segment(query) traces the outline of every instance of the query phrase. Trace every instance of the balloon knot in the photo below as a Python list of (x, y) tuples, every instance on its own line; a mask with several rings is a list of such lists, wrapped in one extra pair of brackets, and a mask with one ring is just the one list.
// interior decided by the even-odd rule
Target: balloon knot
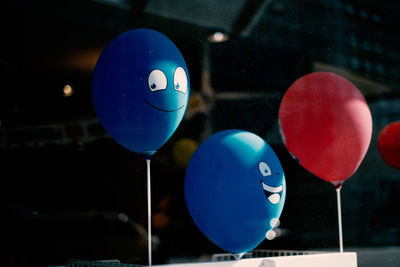
[(146, 160), (151, 160), (153, 155), (153, 154), (142, 153), (138, 154), (140, 155)]
[(342, 182), (332, 182), (336, 189), (341, 189), (343, 184)]

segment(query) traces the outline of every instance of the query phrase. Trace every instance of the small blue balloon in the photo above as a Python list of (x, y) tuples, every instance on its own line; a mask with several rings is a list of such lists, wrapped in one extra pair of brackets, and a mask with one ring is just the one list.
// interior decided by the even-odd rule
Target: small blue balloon
[(249, 252), (259, 245), (265, 238), (268, 232), (274, 227), (280, 216), (284, 205), (286, 194), (286, 186), (284, 173), (279, 160), (270, 146), (260, 137), (250, 132), (239, 130), (226, 130), (214, 134), (202, 143), (192, 156), (186, 171), (184, 189), (186, 203), (190, 214), (199, 229), (215, 244), (226, 251), (236, 254)]
[(120, 144), (131, 151), (150, 157), (164, 144), (168, 141), (179, 125), (187, 108), (190, 86), (188, 71), (184, 58), (173, 42), (164, 35), (156, 31), (148, 29), (135, 29), (123, 33), (111, 41), (102, 52), (96, 64), (93, 75), (92, 92), (94, 106), (99, 119), (108, 133)]

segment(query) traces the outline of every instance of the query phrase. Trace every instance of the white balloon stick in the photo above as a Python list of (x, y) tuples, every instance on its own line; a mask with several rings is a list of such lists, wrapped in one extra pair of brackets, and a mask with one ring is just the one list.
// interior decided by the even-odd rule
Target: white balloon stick
[(340, 251), (342, 254), (343, 250), (343, 241), (342, 226), (341, 209), (341, 204), (340, 193), (342, 186), (340, 185), (341, 186), (336, 186), (337, 200), (337, 207), (338, 217), (339, 235), (339, 239)]
[(147, 197), (148, 221), (148, 266), (151, 266), (152, 264), (152, 247), (151, 240), (152, 242), (151, 223), (151, 188), (150, 169), (150, 159), (146, 159), (147, 171)]

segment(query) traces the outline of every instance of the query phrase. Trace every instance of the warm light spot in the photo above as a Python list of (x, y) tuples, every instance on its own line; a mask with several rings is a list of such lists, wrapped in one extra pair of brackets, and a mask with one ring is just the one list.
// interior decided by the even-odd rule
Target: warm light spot
[(60, 53), (54, 56), (57, 66), (64, 68), (70, 69), (76, 71), (90, 73), (92, 72), (100, 55), (104, 48), (105, 47), (94, 47), (96, 48), (85, 49), (73, 51), (68, 52)]
[(179, 166), (180, 167), (186, 167), (190, 161), (191, 157), (199, 145), (195, 140), (188, 138), (184, 138), (179, 140), (178, 140), (175, 144), (173, 148), (173, 156), (175, 160), (175, 161)]
[(73, 93), (73, 89), (70, 85), (66, 84), (68, 85), (65, 85), (63, 89), (63, 93), (64, 97), (68, 97), (72, 95)]

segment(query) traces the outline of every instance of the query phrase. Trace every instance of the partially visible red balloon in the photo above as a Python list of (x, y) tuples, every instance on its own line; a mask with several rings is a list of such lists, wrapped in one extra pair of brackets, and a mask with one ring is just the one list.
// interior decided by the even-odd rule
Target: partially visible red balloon
[(372, 130), (372, 118), (367, 102), (359, 90), (350, 82), (344, 78), (333, 73), (321, 72), (316, 72), (306, 75), (294, 82), (289, 88), (282, 99), (279, 110), (279, 117), (282, 139), (289, 152), (298, 159), (300, 164), (310, 172), (322, 179), (335, 184), (341, 183), (351, 177), (358, 168), (368, 149), (371, 140)]
[(400, 169), (400, 121), (396, 121), (389, 124), (384, 127), (380, 133), (378, 139), (378, 149), (381, 156), (386, 163), (395, 168)]

